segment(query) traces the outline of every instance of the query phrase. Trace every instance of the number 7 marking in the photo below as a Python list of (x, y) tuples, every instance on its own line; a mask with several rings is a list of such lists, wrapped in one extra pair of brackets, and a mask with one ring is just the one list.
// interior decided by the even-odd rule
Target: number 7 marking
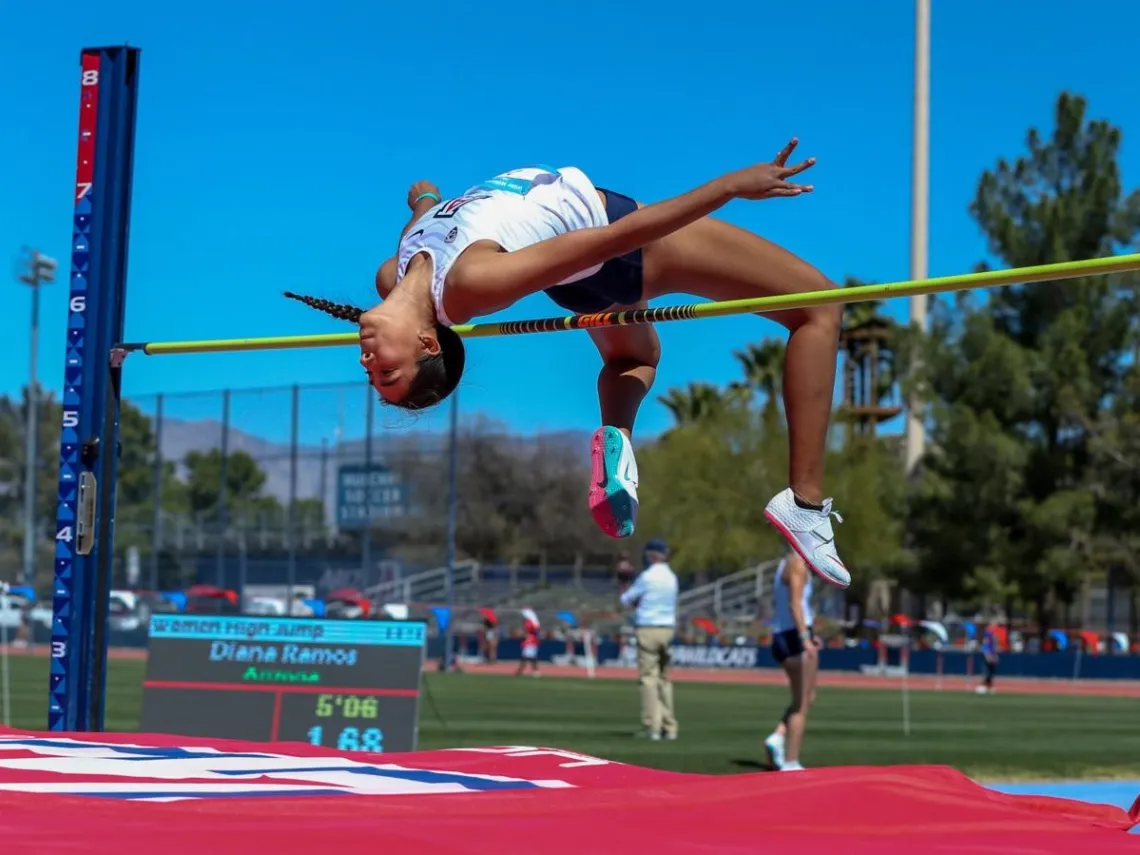
[(78, 182), (77, 185), (78, 193), (76, 199), (78, 201), (85, 197), (90, 191), (92, 187), (92, 182)]

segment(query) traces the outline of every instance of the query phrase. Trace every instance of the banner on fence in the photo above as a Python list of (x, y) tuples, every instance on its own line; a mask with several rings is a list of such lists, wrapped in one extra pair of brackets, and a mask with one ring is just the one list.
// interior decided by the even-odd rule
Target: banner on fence
[[(749, 669), (758, 667), (758, 647), (749, 645), (721, 646), (674, 644), (671, 650), (673, 667), (710, 668), (732, 668)], [(637, 663), (636, 644), (631, 641), (623, 646), (618, 657), (606, 660), (601, 664), (612, 667), (626, 667), (635, 668)]]

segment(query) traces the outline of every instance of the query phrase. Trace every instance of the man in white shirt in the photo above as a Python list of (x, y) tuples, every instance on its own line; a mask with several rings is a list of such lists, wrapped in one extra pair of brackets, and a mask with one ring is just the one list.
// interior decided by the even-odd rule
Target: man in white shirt
[(668, 676), (672, 643), (675, 634), (678, 579), (667, 563), (668, 547), (663, 541), (655, 539), (646, 544), (644, 555), (644, 569), (621, 595), (622, 606), (635, 608), (634, 620), (644, 736), (654, 740), (677, 738), (678, 727), (673, 708), (673, 688)]

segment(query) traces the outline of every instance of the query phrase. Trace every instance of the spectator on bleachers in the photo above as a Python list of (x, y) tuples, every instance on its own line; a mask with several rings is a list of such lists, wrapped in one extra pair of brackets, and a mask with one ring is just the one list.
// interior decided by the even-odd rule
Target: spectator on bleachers
[(619, 590), (624, 592), (633, 581), (636, 575), (634, 566), (630, 560), (628, 552), (623, 551), (619, 553), (617, 562), (615, 566), (615, 574), (619, 584)]

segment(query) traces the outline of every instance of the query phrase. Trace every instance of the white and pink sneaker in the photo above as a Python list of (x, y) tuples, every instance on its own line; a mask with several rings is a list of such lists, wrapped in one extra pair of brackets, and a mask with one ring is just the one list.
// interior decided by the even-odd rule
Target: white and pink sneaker
[(625, 435), (616, 427), (606, 426), (596, 431), (592, 439), (592, 480), (589, 493), (589, 504), (592, 517), (605, 534), (615, 538), (629, 537), (634, 533), (638, 509), (638, 471), (631, 444)]
[(841, 515), (832, 511), (832, 499), (826, 499), (821, 510), (802, 508), (796, 503), (793, 491), (789, 487), (775, 496), (768, 504), (765, 511), (766, 518), (782, 535), (813, 571), (828, 583), (844, 589), (850, 585), (851, 575), (837, 554), (831, 520), (833, 516), (841, 523)]

